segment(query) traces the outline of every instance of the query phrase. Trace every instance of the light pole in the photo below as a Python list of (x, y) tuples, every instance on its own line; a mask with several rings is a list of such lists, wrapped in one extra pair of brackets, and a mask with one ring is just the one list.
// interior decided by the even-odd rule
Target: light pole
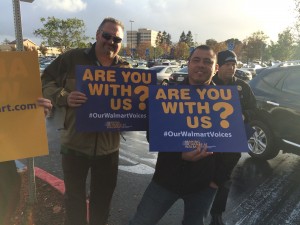
[[(15, 29), (16, 43), (16, 47), (17, 51), (22, 51), (24, 50), (23, 41), (22, 28), (21, 21), (20, 2), (21, 1), (31, 3), (35, 0), (12, 0), (13, 5), (14, 21)], [(34, 158), (28, 158), (27, 161), (29, 186), (29, 203), (33, 204), (36, 200), (36, 185), (35, 181), (34, 164)]]
[(132, 30), (132, 23), (135, 21), (131, 20), (129, 21), (131, 24), (131, 47), (130, 49), (131, 55), (132, 58), (133, 56), (132, 41), (133, 37)]
[(23, 38), (22, 33), (21, 18), (20, 5), (20, 1), (29, 2), (27, 3), (31, 3), (35, 0), (12, 0), (13, 4), (13, 8), (14, 18), (15, 29), (16, 43), (17, 51), (23, 51)]

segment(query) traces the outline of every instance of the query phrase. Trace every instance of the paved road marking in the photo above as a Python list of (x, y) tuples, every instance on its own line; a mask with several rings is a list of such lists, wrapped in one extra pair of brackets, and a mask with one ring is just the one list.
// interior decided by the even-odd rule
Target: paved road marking
[(135, 165), (123, 166), (125, 165), (119, 165), (119, 167), (118, 167), (120, 170), (132, 173), (139, 174), (153, 174), (155, 169), (149, 166), (138, 162), (124, 156), (120, 155), (119, 158), (123, 160), (131, 163)]

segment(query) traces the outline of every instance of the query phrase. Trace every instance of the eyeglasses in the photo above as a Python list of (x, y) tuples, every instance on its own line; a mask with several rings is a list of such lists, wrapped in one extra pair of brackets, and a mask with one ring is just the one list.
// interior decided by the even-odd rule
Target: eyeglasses
[(115, 36), (114, 36), (109, 33), (102, 30), (101, 29), (102, 33), (102, 37), (106, 40), (108, 41), (112, 39), (113, 39), (113, 42), (116, 43), (120, 43), (122, 42), (122, 38)]

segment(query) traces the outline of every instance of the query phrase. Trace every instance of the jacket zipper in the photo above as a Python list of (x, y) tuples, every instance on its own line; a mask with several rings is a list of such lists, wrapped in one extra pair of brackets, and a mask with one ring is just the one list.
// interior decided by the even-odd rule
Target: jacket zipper
[(98, 140), (98, 133), (96, 133), (95, 147), (94, 150), (94, 157), (96, 157), (97, 146)]

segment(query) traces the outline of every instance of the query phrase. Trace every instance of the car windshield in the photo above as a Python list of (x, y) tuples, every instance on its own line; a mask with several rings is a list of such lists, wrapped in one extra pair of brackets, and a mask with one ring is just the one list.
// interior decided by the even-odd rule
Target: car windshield
[(153, 70), (155, 70), (157, 72), (163, 71), (162, 70), (166, 67), (152, 67), (148, 69)]

